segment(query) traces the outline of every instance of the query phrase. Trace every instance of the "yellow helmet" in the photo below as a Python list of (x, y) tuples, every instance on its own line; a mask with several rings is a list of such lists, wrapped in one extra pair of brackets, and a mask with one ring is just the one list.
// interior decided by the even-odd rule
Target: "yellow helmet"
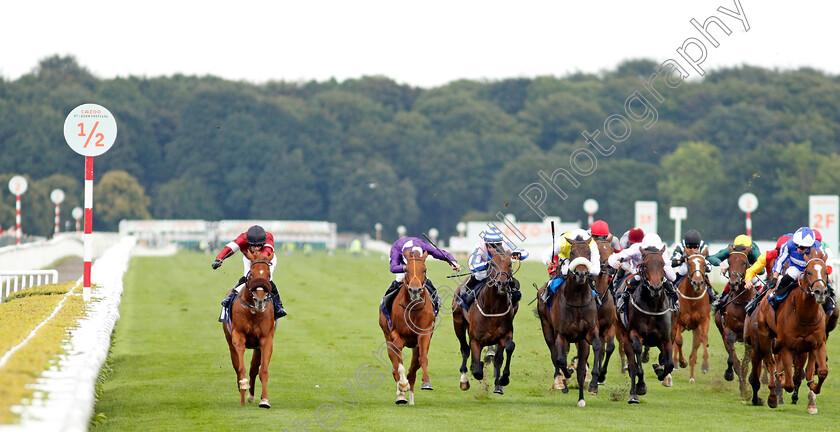
[(738, 245), (742, 246), (749, 247), (752, 245), (752, 241), (750, 237), (746, 235), (742, 234), (742, 235), (737, 236), (734, 241), (734, 245), (738, 246)]

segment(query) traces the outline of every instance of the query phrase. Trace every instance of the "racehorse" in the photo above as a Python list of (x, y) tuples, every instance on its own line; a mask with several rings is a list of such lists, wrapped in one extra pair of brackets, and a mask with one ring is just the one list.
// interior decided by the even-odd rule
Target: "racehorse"
[[(659, 381), (663, 381), (672, 372), (674, 365), (672, 358), (672, 317), (673, 305), (665, 292), (664, 283), (664, 260), (662, 256), (665, 249), (664, 245), (662, 249), (648, 248), (642, 250), (643, 260), (638, 267), (638, 275), (642, 278), (637, 288), (629, 297), (627, 309), (627, 323), (623, 322), (623, 317), (617, 316), (617, 329), (622, 341), (628, 363), (628, 369), (631, 379), (630, 396), (627, 403), (634, 404), (640, 403), (638, 396), (646, 394), (647, 390), (644, 380), (641, 358), (644, 346), (656, 346), (660, 349), (659, 364), (654, 364), (653, 369)], [(626, 289), (626, 284), (622, 284), (621, 290)], [(629, 281), (632, 275), (624, 280)]]
[[(823, 309), (823, 303), (828, 300), (826, 257), (825, 252), (817, 250), (805, 254), (806, 266), (795, 288), (787, 294), (790, 298), (782, 302), (774, 313), (767, 299), (763, 298), (757, 309), (749, 318), (745, 332), (745, 339), (752, 347), (752, 369), (749, 379), (753, 392), (752, 404), (757, 405), (764, 404), (757, 394), (760, 387), (759, 373), (762, 361), (770, 375), (778, 377), (782, 387), (789, 392), (794, 391), (796, 378), (791, 371), (800, 371), (804, 367), (809, 390), (808, 414), (817, 414), (816, 398), (828, 373), (826, 355), (826, 326), (828, 319)], [(775, 378), (768, 380), (769, 393), (767, 404), (774, 409), (779, 402)], [(813, 380), (815, 371), (820, 379), (816, 384)]]
[[(405, 275), (399, 291), (393, 301), (391, 324), (380, 308), (379, 317), (379, 324), (384, 334), (387, 343), (394, 344), (387, 350), (393, 365), (392, 373), (397, 384), (397, 395), (396, 404), (414, 404), (414, 389), (417, 371), (422, 367), (422, 390), (433, 390), (427, 370), (429, 348), (435, 324), (433, 301), (424, 286), (426, 281), (426, 268), (425, 261), (429, 252), (411, 251), (407, 250), (404, 254), (405, 260)], [(402, 359), (402, 351), (404, 347), (412, 348), (412, 360), (407, 374)], [(405, 391), (409, 391), (409, 399), (406, 400)]]
[(745, 387), (744, 380), (746, 374), (742, 374), (742, 363), (738, 358), (734, 347), (735, 342), (743, 342), (744, 324), (746, 317), (745, 305), (755, 296), (755, 288), (746, 288), (744, 277), (749, 266), (748, 254), (752, 246), (747, 247), (740, 245), (735, 246), (729, 245), (730, 255), (728, 259), (729, 267), (728, 271), (730, 291), (729, 298), (722, 312), (716, 311), (714, 315), (716, 324), (723, 340), (728, 355), (727, 362), (727, 368), (723, 376), (728, 382), (734, 379), (733, 370), (739, 376), (742, 395)]
[[(245, 393), (249, 392), (248, 401), (253, 403), (256, 377), (259, 373), (262, 391), (259, 407), (270, 408), (267, 392), (268, 370), (273, 348), (273, 339), (275, 331), (274, 309), (269, 297), (272, 290), (270, 279), (270, 265), (271, 257), (261, 253), (253, 254), (248, 250), (242, 250), (246, 257), (252, 262), (244, 287), (240, 287), (236, 299), (232, 301), (230, 323), (222, 323), (226, 339), (228, 343), (233, 367), (237, 374), (238, 386), (241, 397), (241, 406), (245, 405)], [(244, 356), (245, 349), (254, 349), (249, 372), (250, 380), (246, 374)]]
[(693, 249), (686, 249), (687, 274), (676, 288), (680, 299), (680, 311), (673, 315), (673, 332), (672, 336), (679, 358), (679, 366), (684, 369), (687, 365), (682, 351), (683, 341), (682, 333), (686, 330), (691, 330), (693, 335), (692, 344), (692, 350), (689, 358), (690, 372), (689, 383), (694, 382), (698, 349), (702, 344), (703, 352), (703, 361), (701, 367), (701, 372), (705, 373), (709, 371), (708, 356), (708, 334), (710, 323), (710, 307), (706, 285), (706, 257)]
[[(555, 371), (554, 388), (562, 388), (564, 392), (568, 392), (564, 381), (572, 376), (567, 364), (567, 356), (570, 343), (576, 343), (578, 359), (577, 377), (579, 388), (578, 407), (585, 407), (584, 393), (587, 360), (591, 344), (594, 351), (594, 359), (593, 364), (597, 366), (601, 365), (602, 345), (599, 335), (598, 314), (595, 299), (589, 280), (590, 267), (597, 264), (589, 262), (590, 251), (589, 240), (574, 239), (565, 238), (571, 246), (567, 277), (552, 298), (550, 308), (542, 302), (537, 306), (545, 339), (550, 351)], [(595, 366), (589, 388), (590, 394), (598, 394), (598, 376), (599, 368)]]
[(604, 351), (603, 362), (598, 372), (598, 384), (604, 384), (610, 358), (615, 349), (615, 337), (616, 333), (615, 322), (616, 318), (615, 301), (609, 287), (611, 278), (615, 275), (615, 270), (607, 264), (607, 260), (614, 252), (611, 242), (611, 238), (604, 240), (596, 240), (600, 256), (600, 261), (601, 271), (596, 280), (596, 291), (601, 303), (598, 313), (598, 320), (599, 336), (604, 346)]
[[(513, 306), (511, 294), (515, 284), (512, 273), (511, 256), (501, 249), (497, 248), (493, 250), (491, 259), (488, 263), (488, 275), (486, 284), (476, 296), (474, 303), (466, 310), (456, 301), (453, 305), (453, 326), (460, 345), (462, 357), (460, 386), (461, 390), (468, 390), (470, 386), (467, 374), (467, 358), (472, 354), (471, 366), (473, 377), (478, 380), (482, 380), (484, 363), (481, 359), (481, 352), (484, 346), (496, 346), (497, 353), (494, 357), (494, 393), (503, 394), (503, 387), (509, 384), (511, 356), (515, 348), (513, 337), (513, 321), (518, 308)], [(500, 347), (505, 348), (506, 362)], [(503, 360), (505, 362), (504, 371), (500, 374)], [(458, 289), (458, 293), (463, 288), (463, 284)], [(466, 341), (469, 334), (469, 343)]]

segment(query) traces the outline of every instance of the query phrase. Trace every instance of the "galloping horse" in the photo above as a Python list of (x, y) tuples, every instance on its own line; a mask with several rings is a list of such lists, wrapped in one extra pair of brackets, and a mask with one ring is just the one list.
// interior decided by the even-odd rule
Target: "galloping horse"
[[(495, 382), (494, 393), (503, 394), (503, 386), (509, 385), (510, 365), (511, 357), (515, 347), (513, 339), (513, 320), (519, 307), (513, 307), (511, 293), (514, 283), (512, 272), (511, 257), (502, 249), (495, 249), (488, 264), (488, 275), (486, 283), (467, 312), (457, 301), (453, 305), (453, 324), (456, 335), (459, 340), (462, 357), (460, 388), (467, 391), (470, 386), (466, 367), (467, 358), (472, 354), (472, 372), (475, 379), (482, 380), (484, 363), (480, 357), (484, 346), (497, 346), (497, 353), (494, 357), (494, 372)], [(500, 353), (503, 346), (507, 357), (503, 373), (499, 373), (505, 356)], [(469, 345), (467, 341), (467, 332), (469, 336)], [(463, 285), (457, 289), (459, 293)]]
[(735, 246), (729, 246), (730, 255), (728, 259), (729, 265), (729, 281), (730, 291), (729, 298), (723, 313), (716, 311), (714, 315), (716, 324), (722, 337), (728, 355), (727, 362), (727, 368), (723, 376), (728, 382), (734, 379), (733, 370), (740, 377), (742, 393), (745, 387), (741, 366), (734, 347), (735, 342), (743, 342), (744, 324), (746, 317), (745, 305), (755, 296), (755, 288), (746, 288), (744, 279), (749, 266), (748, 255), (752, 246), (747, 247), (739, 245)]
[[(253, 254), (247, 250), (242, 251), (252, 263), (244, 288), (240, 287), (238, 295), (232, 302), (230, 324), (222, 323), (226, 339), (228, 343), (233, 367), (237, 374), (238, 386), (241, 397), (241, 405), (245, 406), (245, 393), (249, 390), (248, 401), (253, 403), (256, 377), (259, 373), (262, 389), (260, 408), (270, 408), (267, 392), (268, 370), (273, 348), (273, 339), (275, 331), (274, 309), (269, 297), (272, 287), (270, 280), (270, 265), (271, 257), (261, 253)], [(244, 354), (246, 349), (254, 349), (250, 367), (250, 379), (246, 376)]]
[[(567, 356), (570, 343), (576, 343), (578, 359), (577, 377), (579, 388), (578, 407), (584, 407), (585, 403), (583, 395), (587, 360), (591, 344), (595, 354), (593, 364), (597, 366), (601, 364), (602, 346), (599, 336), (598, 315), (595, 299), (589, 281), (590, 266), (597, 264), (589, 262), (590, 251), (589, 240), (565, 239), (571, 246), (567, 277), (551, 300), (551, 307), (546, 306), (543, 302), (539, 303), (538, 310), (545, 339), (551, 353), (551, 357), (555, 370), (555, 380), (553, 388), (568, 391), (563, 381), (571, 377), (571, 372), (567, 366)], [(598, 390), (597, 377), (600, 368), (595, 366), (589, 389), (590, 394), (597, 394)], [(547, 284), (542, 289), (547, 289)]]
[(596, 278), (596, 291), (601, 303), (598, 313), (598, 319), (599, 337), (605, 348), (604, 351), (603, 361), (598, 372), (598, 384), (604, 384), (610, 358), (615, 349), (616, 321), (616, 317), (615, 300), (609, 289), (610, 279), (615, 275), (615, 270), (606, 263), (609, 256), (614, 253), (609, 237), (607, 240), (596, 240), (600, 256), (601, 273)]
[[(405, 276), (399, 291), (393, 301), (391, 324), (380, 308), (379, 317), (379, 324), (384, 334), (387, 343), (393, 344), (393, 348), (387, 350), (393, 365), (393, 376), (398, 386), (396, 404), (414, 404), (414, 388), (417, 370), (422, 367), (422, 390), (433, 390), (427, 370), (429, 348), (435, 325), (435, 318), (433, 302), (428, 292), (424, 287), (426, 280), (426, 268), (425, 261), (429, 252), (411, 251), (407, 250), (404, 255), (406, 263), (405, 268)], [(412, 359), (407, 375), (402, 359), (402, 351), (404, 347), (412, 348)], [(409, 398), (407, 401), (404, 393), (409, 390)]]
[(706, 259), (704, 255), (698, 253), (696, 249), (686, 249), (687, 274), (676, 289), (680, 297), (680, 311), (673, 316), (673, 332), (672, 336), (679, 356), (679, 366), (684, 369), (687, 365), (682, 351), (683, 341), (682, 333), (686, 330), (691, 330), (693, 334), (692, 349), (689, 359), (690, 371), (690, 383), (694, 382), (698, 348), (702, 345), (703, 351), (703, 360), (700, 372), (706, 373), (709, 369), (708, 358), (708, 334), (710, 323), (710, 308), (706, 285)]
[[(815, 400), (828, 373), (826, 361), (826, 328), (827, 318), (822, 305), (828, 298), (827, 283), (826, 254), (822, 251), (813, 251), (805, 255), (806, 267), (796, 287), (787, 294), (790, 298), (780, 304), (777, 312), (773, 311), (766, 298), (762, 299), (761, 303), (748, 321), (745, 333), (746, 342), (752, 345), (752, 369), (749, 380), (753, 390), (752, 404), (762, 405), (762, 401), (757, 394), (760, 387), (759, 373), (762, 361), (771, 377), (778, 376), (784, 390), (790, 392), (795, 388), (795, 377), (791, 371), (801, 371), (808, 359), (805, 374), (809, 389), (809, 401), (807, 409), (808, 414), (817, 414), (817, 408)], [(770, 392), (767, 405), (774, 409), (778, 403), (778, 395), (776, 391), (776, 380), (771, 378), (767, 381)], [(813, 381), (815, 369), (819, 378), (818, 384)]]
[[(662, 254), (665, 249), (664, 245), (660, 250), (649, 248), (642, 250), (643, 260), (638, 269), (641, 281), (634, 293), (629, 296), (627, 310), (627, 324), (619, 315), (617, 328), (622, 341), (628, 363), (628, 369), (631, 379), (630, 396), (627, 403), (634, 404), (640, 403), (638, 396), (646, 394), (647, 390), (644, 380), (641, 358), (643, 346), (656, 346), (660, 349), (659, 363), (652, 366), (659, 381), (663, 380), (673, 371), (671, 330), (673, 306), (665, 293), (664, 282), (664, 261)], [(618, 290), (627, 289), (625, 284)]]

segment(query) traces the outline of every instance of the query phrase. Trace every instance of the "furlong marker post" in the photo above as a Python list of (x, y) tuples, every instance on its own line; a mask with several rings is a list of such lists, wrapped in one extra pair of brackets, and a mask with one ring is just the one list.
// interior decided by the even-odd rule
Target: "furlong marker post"
[(20, 196), (27, 191), (28, 184), (26, 180), (23, 176), (18, 175), (11, 178), (9, 182), (9, 190), (15, 195), (16, 199), (15, 205), (16, 213), (16, 245), (20, 246), (22, 233), (21, 228), (21, 203)]
[(94, 104), (83, 104), (73, 109), (68, 115), (64, 124), (64, 137), (71, 149), (85, 157), (84, 206), (84, 254), (83, 299), (87, 302), (91, 300), (92, 237), (93, 205), (93, 157), (100, 155), (110, 149), (114, 142), (117, 134), (117, 125), (113, 115), (104, 107)]

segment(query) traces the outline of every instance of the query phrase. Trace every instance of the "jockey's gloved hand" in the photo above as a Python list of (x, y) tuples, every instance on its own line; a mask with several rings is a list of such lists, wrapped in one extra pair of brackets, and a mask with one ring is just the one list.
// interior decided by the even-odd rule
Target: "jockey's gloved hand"
[(212, 269), (216, 269), (220, 267), (222, 264), (222, 260), (218, 259), (213, 260), (215, 261), (211, 264)]

